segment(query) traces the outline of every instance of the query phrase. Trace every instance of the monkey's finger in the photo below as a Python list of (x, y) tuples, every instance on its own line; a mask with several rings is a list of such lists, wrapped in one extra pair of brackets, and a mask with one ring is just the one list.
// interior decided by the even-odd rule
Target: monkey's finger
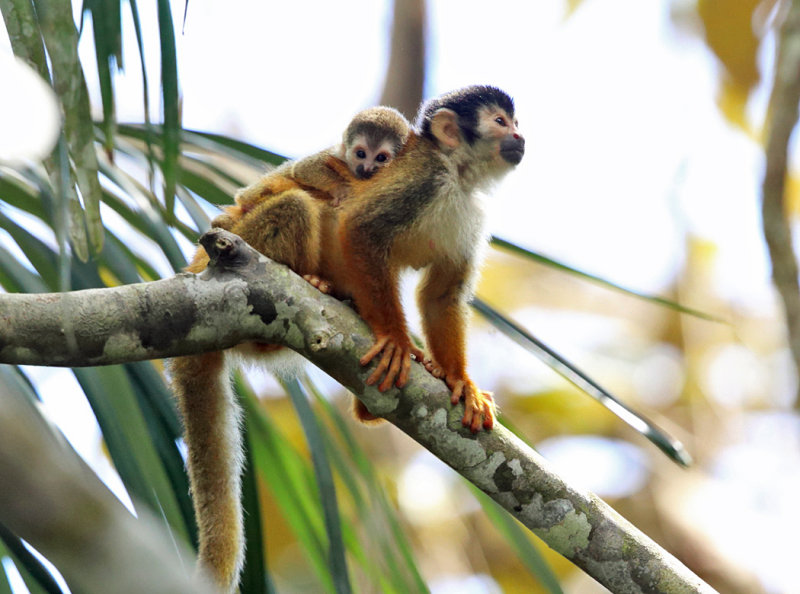
[(389, 340), (389, 336), (385, 336), (376, 340), (376, 341), (373, 345), (363, 357), (359, 361), (362, 366), (366, 365), (379, 353), (383, 350), (386, 344)]
[(445, 376), (444, 369), (436, 364), (433, 360), (429, 358), (425, 360), (424, 365), (427, 371), (434, 377), (441, 380)]
[(415, 359), (417, 361), (421, 363), (425, 364), (430, 360), (422, 350), (416, 347), (412, 346), (411, 349), (411, 354)]
[(483, 391), (482, 393), (485, 397), (484, 406), (484, 418), (483, 425), (484, 429), (489, 430), (493, 428), (496, 415), (496, 412), (492, 393)]
[(402, 360), (402, 366), (396, 383), (397, 387), (401, 388), (407, 383), (410, 371), (411, 365), (411, 353), (404, 353)]
[(483, 407), (479, 405), (475, 398), (470, 398), (468, 395), (465, 399), (465, 412), (462, 421), (462, 425), (470, 428), (471, 433), (477, 433), (482, 423), (483, 414)]
[(381, 385), (379, 388), (382, 392), (385, 385), (387, 389), (395, 383), (395, 379), (397, 379), (396, 385), (401, 388), (402, 386), (400, 382), (404, 365), (404, 361), (407, 357), (406, 351), (403, 349), (398, 347), (394, 352), (391, 364)]
[(464, 381), (460, 380), (456, 382), (452, 388), (451, 397), (451, 404), (457, 404), (461, 398), (464, 388)]
[[(395, 348), (395, 344), (392, 342), (388, 342), (385, 347), (380, 361), (378, 365), (367, 380), (367, 384), (371, 385), (377, 382), (390, 366)], [(385, 391), (391, 386), (391, 382), (387, 385), (385, 379), (378, 387), (379, 391)]]

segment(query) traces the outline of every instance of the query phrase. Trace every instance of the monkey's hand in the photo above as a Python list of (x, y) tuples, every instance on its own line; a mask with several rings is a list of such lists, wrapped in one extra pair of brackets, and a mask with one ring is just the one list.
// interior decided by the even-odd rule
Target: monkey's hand
[(331, 190), (330, 194), (332, 198), (329, 204), (333, 207), (338, 207), (341, 203), (349, 198), (350, 194), (348, 187), (344, 183), (343, 185), (338, 186)]
[(378, 335), (375, 343), (370, 349), (359, 361), (362, 366), (366, 365), (380, 353), (383, 353), (378, 365), (366, 380), (367, 385), (373, 385), (386, 373), (378, 387), (381, 392), (388, 390), (393, 385), (402, 388), (407, 382), (410, 369), (412, 356), (418, 361), (422, 362), (427, 361), (424, 352), (413, 345), (406, 336), (401, 339), (388, 335)]
[(465, 413), (462, 419), (462, 425), (469, 428), (473, 433), (477, 433), (481, 427), (488, 430), (493, 427), (496, 415), (496, 409), (492, 394), (493, 393), (481, 390), (468, 378), (453, 380), (449, 377), (444, 379), (451, 391), (451, 403), (456, 405), (463, 396), (465, 403)]

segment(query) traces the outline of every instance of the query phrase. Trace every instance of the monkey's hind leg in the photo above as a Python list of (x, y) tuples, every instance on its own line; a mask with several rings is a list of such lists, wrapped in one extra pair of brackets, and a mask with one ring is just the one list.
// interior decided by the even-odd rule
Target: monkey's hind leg
[(320, 257), (320, 210), (313, 197), (304, 191), (296, 189), (284, 192), (268, 200), (261, 202), (243, 217), (232, 230), (258, 251), (276, 261), (286, 265), (299, 275), (314, 275), (318, 272)]
[(235, 592), (244, 558), (243, 518), (241, 504), (241, 475), (243, 464), (241, 429), (241, 410), (231, 388), (223, 352), (211, 352), (194, 356), (180, 357), (170, 361), (171, 382), (182, 414), (188, 452), (187, 465), (199, 536), (199, 563), (223, 592)]

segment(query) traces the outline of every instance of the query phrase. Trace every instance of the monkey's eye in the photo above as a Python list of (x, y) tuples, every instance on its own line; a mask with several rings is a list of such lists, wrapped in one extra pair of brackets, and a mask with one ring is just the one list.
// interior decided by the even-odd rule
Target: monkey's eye
[(507, 125), (506, 119), (501, 116), (497, 116), (494, 121), (501, 126), (506, 127)]
[(358, 149), (355, 154), (359, 159), (363, 159), (366, 158), (366, 152), (362, 149)]
[(380, 153), (380, 154), (376, 156), (376, 161), (377, 161), (381, 163), (387, 162), (388, 158), (387, 154), (383, 153)]

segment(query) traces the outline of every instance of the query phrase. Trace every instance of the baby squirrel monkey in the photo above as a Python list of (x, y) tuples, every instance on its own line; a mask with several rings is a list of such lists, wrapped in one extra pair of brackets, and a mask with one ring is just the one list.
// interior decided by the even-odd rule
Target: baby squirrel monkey
[[(302, 274), (332, 281), (337, 296), (350, 296), (375, 335), (375, 343), (361, 359), (362, 366), (379, 361), (365, 381), (383, 391), (407, 383), (412, 358), (423, 361), (430, 372), (445, 381), (451, 391), (451, 402), (466, 401), (462, 423), (474, 432), (493, 427), (495, 411), (492, 395), (477, 388), (466, 373), (466, 334), (468, 303), (476, 278), (480, 251), (486, 240), (483, 209), (476, 194), (517, 166), (524, 154), (524, 139), (519, 132), (512, 99), (505, 92), (490, 86), (472, 86), (450, 93), (424, 103), (403, 148), (379, 175), (361, 177), (346, 166), (334, 169), (347, 186), (347, 198), (334, 208), (331, 190), (322, 190), (283, 172), (277, 181), (291, 186), (276, 192), (272, 173), (237, 195), (237, 205), (226, 209), (222, 226), (234, 232), (260, 252)], [(199, 530), (200, 560), (224, 591), (235, 590), (243, 560), (244, 544), (240, 500), (241, 440), (239, 428), (240, 410), (227, 380), (226, 352), (213, 352), (174, 359), (171, 364), (172, 386), (183, 414), (188, 455), (188, 466)], [(430, 359), (410, 340), (399, 296), (399, 273), (406, 268), (425, 269), (417, 296)], [(209, 258), (200, 247), (188, 271), (200, 272)], [(230, 351), (253, 353), (253, 345), (241, 345)], [(327, 169), (337, 159), (329, 154), (322, 162)], [(363, 418), (375, 418), (362, 406)]]
[(343, 133), (342, 142), (334, 147), (296, 161), (288, 161), (266, 175), (254, 184), (237, 192), (234, 205), (225, 208), (223, 213), (212, 221), (211, 226), (229, 230), (245, 215), (265, 199), (293, 189), (302, 189), (321, 199), (329, 200), (332, 206), (337, 206), (349, 197), (349, 181), (353, 176), (358, 179), (367, 179), (393, 160), (404, 146), (410, 132), (410, 124), (402, 114), (392, 107), (377, 106), (363, 110), (355, 115)]

